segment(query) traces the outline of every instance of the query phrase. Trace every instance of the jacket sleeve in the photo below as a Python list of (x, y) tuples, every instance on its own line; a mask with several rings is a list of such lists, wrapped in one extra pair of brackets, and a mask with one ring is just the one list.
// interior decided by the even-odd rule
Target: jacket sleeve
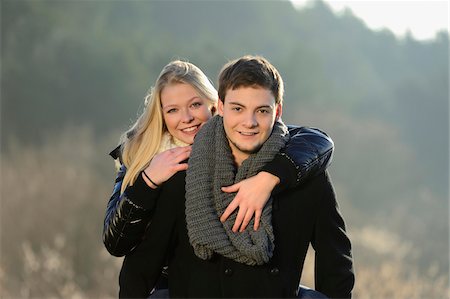
[(318, 212), (313, 236), (312, 245), (315, 251), (315, 288), (330, 298), (351, 298), (353, 288), (355, 280), (352, 258), (351, 248), (351, 244), (346, 232), (345, 224), (341, 214), (336, 200), (334, 191), (328, 176), (324, 174), (320, 188), (321, 197), (318, 201)]
[[(173, 231), (175, 224), (172, 207), (170, 205), (171, 198), (166, 198), (169, 200), (162, 200), (158, 202), (155, 212), (154, 221), (149, 229), (144, 233), (144, 237), (142, 241), (131, 253), (126, 255), (123, 262), (119, 277), (119, 298), (148, 298), (151, 292), (154, 287), (158, 288), (157, 284), (158, 280), (163, 280), (167, 281), (168, 276), (163, 272), (163, 266), (167, 265), (167, 260), (170, 250), (174, 245), (170, 243), (173, 238)], [(163, 209), (164, 204), (167, 207)]]
[(119, 276), (119, 298), (148, 298), (152, 289), (162, 287), (157, 285), (157, 281), (167, 281), (167, 273), (161, 269), (168, 263), (173, 254), (173, 251), (177, 243), (179, 231), (176, 227), (185, 226), (184, 205), (184, 174), (177, 173), (165, 183), (166, 189), (163, 187), (158, 201), (154, 209), (154, 214), (151, 225), (144, 234), (143, 240), (131, 253), (126, 255)]
[(103, 237), (104, 244), (109, 253), (115, 256), (123, 256), (131, 252), (141, 241), (147, 227), (152, 217), (152, 212), (154, 208), (159, 194), (159, 190), (148, 187), (140, 174), (132, 186), (127, 187), (124, 192), (120, 194), (122, 184), (126, 171), (125, 165), (121, 165), (116, 178), (113, 191), (107, 206), (104, 222)]
[(276, 156), (274, 160), (266, 165), (262, 170), (270, 173), (280, 178), (280, 184), (275, 188), (275, 192), (280, 192), (286, 189), (297, 186), (309, 178), (313, 177), (327, 169), (331, 162), (334, 148), (334, 144), (331, 138), (324, 132), (316, 128), (289, 126), (290, 139), (284, 149)]

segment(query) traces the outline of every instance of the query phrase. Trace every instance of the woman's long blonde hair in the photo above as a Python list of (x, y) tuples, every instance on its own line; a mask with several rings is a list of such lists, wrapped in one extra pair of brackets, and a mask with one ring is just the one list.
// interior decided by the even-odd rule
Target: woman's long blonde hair
[(179, 60), (175, 60), (166, 65), (161, 72), (155, 84), (145, 97), (144, 110), (142, 114), (132, 126), (131, 128), (122, 135), (121, 140), (122, 161), (127, 169), (121, 188), (121, 194), (128, 185), (132, 186), (137, 177), (148, 165), (157, 152), (160, 146), (162, 137), (167, 130), (163, 117), (160, 94), (164, 87), (173, 84), (178, 84), (183, 83), (191, 85), (199, 94), (202, 97), (209, 101), (212, 107), (216, 106), (218, 99), (217, 91), (204, 73), (197, 67), (191, 63)]

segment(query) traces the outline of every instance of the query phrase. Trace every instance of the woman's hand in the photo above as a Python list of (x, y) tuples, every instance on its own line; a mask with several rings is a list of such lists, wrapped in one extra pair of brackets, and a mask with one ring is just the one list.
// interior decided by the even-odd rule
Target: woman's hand
[(155, 189), (160, 185), (166, 181), (176, 173), (181, 170), (185, 170), (189, 167), (187, 163), (181, 163), (189, 157), (191, 152), (191, 146), (185, 146), (183, 147), (178, 147), (171, 149), (165, 151), (154, 156), (149, 165), (144, 171), (145, 173), (155, 184), (154, 184), (149, 180), (142, 173), (142, 176), (145, 181), (151, 188)]
[(279, 178), (267, 172), (261, 172), (250, 178), (243, 180), (236, 184), (226, 187), (222, 187), (222, 191), (229, 193), (237, 192), (236, 196), (226, 209), (219, 220), (224, 222), (233, 212), (236, 208), (239, 208), (235, 223), (232, 228), (233, 232), (244, 231), (254, 214), (255, 215), (254, 230), (258, 229), (263, 208), (269, 199), (272, 191), (280, 181)]

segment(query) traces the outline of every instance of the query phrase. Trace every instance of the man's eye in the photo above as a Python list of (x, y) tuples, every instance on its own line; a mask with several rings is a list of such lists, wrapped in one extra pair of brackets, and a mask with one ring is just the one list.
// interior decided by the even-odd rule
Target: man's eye
[(270, 111), (267, 109), (260, 109), (259, 112), (265, 114), (269, 113)]
[(237, 111), (238, 111), (238, 112), (242, 110), (242, 108), (240, 107), (233, 107), (232, 110)]

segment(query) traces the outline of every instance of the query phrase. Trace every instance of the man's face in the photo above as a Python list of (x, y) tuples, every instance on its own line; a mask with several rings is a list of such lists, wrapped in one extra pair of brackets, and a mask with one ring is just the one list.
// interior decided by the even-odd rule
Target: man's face
[(260, 87), (241, 87), (233, 90), (229, 89), (226, 93), (224, 103), (219, 100), (218, 111), (224, 121), (224, 128), (236, 163), (239, 165), (253, 153), (258, 151), (271, 134), (276, 119), (281, 116), (281, 105), (275, 103), (275, 99), (270, 90)]

